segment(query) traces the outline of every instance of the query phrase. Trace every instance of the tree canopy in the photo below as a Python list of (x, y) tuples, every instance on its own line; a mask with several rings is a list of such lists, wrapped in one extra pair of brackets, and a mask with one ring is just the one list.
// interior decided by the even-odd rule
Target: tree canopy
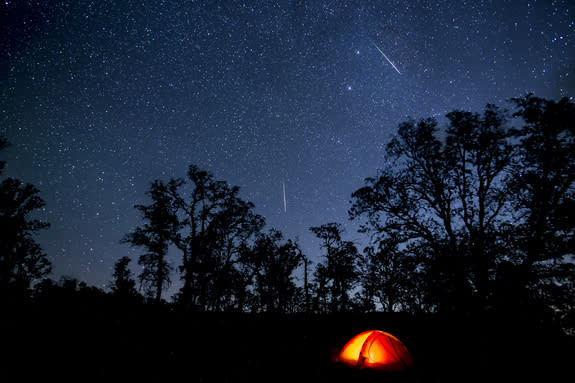
[[(239, 186), (233, 186), (195, 165), (188, 166), (186, 177), (152, 181), (147, 191), (148, 203), (136, 205), (143, 221), (123, 237), (122, 242), (140, 248), (138, 284), (151, 302), (160, 303), (176, 271), (183, 284), (173, 301), (182, 309), (200, 311), (333, 313), (351, 311), (457, 312), (464, 313), (495, 309), (504, 311), (547, 310), (565, 327), (574, 328), (575, 288), (575, 218), (575, 139), (574, 135), (575, 105), (567, 99), (555, 101), (528, 95), (510, 100), (507, 110), (490, 104), (480, 113), (453, 110), (441, 124), (433, 118), (402, 121), (384, 151), (384, 165), (351, 195), (349, 218), (358, 222), (366, 240), (362, 243), (345, 240), (343, 224), (332, 222), (309, 228), (320, 242), (315, 269), (310, 272), (311, 257), (303, 253), (297, 240), (285, 238), (279, 230), (266, 227), (265, 218), (257, 213), (254, 204), (242, 198)], [(35, 186), (7, 177), (0, 182), (0, 285), (2, 292), (29, 291), (32, 283), (48, 275), (52, 266), (33, 236), (49, 225), (33, 215), (45, 206)], [(117, 301), (142, 302), (128, 266), (130, 259), (122, 256), (115, 264), (111, 289)], [(43, 281), (36, 285), (35, 294), (42, 295), (56, 288), (54, 283)], [(181, 256), (179, 264), (168, 263), (168, 254)], [(72, 281), (62, 280), (62, 291), (77, 290), (68, 288)], [(7, 141), (0, 137), (0, 149), (6, 147)], [(0, 161), (0, 174), (6, 164)]]
[[(48, 223), (32, 217), (34, 213), (45, 206), (45, 202), (39, 195), (39, 190), (32, 185), (13, 178), (5, 178), (0, 183), (0, 294), (23, 294), (29, 287), (32, 282), (50, 273), (51, 269), (51, 263), (42, 249), (33, 237), (40, 230), (50, 227)], [(4, 138), (0, 138), (0, 150), (6, 147), (8, 143)], [(0, 161), (0, 176), (5, 165), (5, 161)]]
[[(396, 271), (404, 287), (397, 286), (386, 297), (396, 296), (400, 290), (408, 297), (426, 297), (424, 302), (418, 299), (402, 299), (410, 305), (423, 305), (434, 310), (470, 310), (506, 302), (544, 299), (545, 289), (572, 288), (573, 264), (569, 259), (573, 249), (574, 138), (572, 121), (575, 116), (573, 104), (565, 99), (556, 102), (530, 95), (512, 100), (512, 112), (488, 105), (482, 114), (459, 111), (448, 113), (446, 126), (440, 129), (435, 119), (410, 120), (399, 125), (397, 134), (386, 147), (386, 164), (376, 176), (366, 179), (365, 186), (353, 192), (350, 218), (361, 221), (361, 230), (369, 235), (372, 243), (367, 250), (374, 268), (383, 261)], [(365, 280), (365, 288), (373, 295), (378, 284)], [(514, 288), (500, 289), (502, 278)], [(404, 275), (409, 275), (418, 282), (409, 281)]]

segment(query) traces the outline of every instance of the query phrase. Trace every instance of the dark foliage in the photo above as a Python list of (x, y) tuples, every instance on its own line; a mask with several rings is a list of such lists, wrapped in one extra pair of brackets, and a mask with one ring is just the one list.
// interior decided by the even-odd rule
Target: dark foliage
[(273, 229), (268, 233), (261, 233), (257, 236), (253, 248), (247, 249), (241, 263), (249, 268), (253, 274), (254, 293), (258, 299), (254, 310), (274, 313), (281, 312), (292, 312), (299, 309), (297, 302), (299, 292), (294, 280), (294, 271), (303, 261), (299, 246), (290, 240), (284, 242), (282, 233)]
[[(396, 136), (386, 148), (387, 164), (375, 177), (366, 179), (366, 186), (354, 192), (350, 217), (362, 221), (362, 231), (369, 234), (373, 243), (366, 251), (362, 282), (367, 306), (377, 299), (384, 309), (471, 312), (490, 308), (528, 310), (526, 306), (549, 307), (561, 318), (573, 308), (573, 265), (572, 255), (574, 232), (574, 138), (573, 131), (574, 105), (566, 99), (556, 102), (529, 96), (512, 100), (514, 111), (508, 112), (489, 105), (482, 114), (457, 111), (448, 114), (447, 127), (439, 129), (435, 120), (408, 121), (400, 125)], [(384, 299), (377, 295), (383, 291)]]
[(139, 257), (138, 263), (144, 267), (139, 277), (141, 285), (144, 289), (146, 296), (153, 298), (156, 305), (161, 301), (163, 289), (169, 286), (171, 268), (166, 259), (170, 240), (176, 235), (179, 223), (176, 214), (176, 207), (167, 190), (171, 185), (167, 185), (156, 179), (147, 193), (153, 201), (150, 205), (135, 205), (136, 209), (142, 212), (145, 223), (143, 227), (138, 227), (123, 238), (122, 242), (144, 248), (146, 252)]
[[(32, 218), (33, 214), (43, 207), (45, 203), (39, 195), (39, 190), (32, 185), (24, 183), (14, 178), (5, 178), (0, 183), (0, 298), (5, 299), (24, 299), (28, 294), (28, 289), (33, 281), (50, 273), (51, 269), (51, 264), (46, 255), (33, 237), (38, 231), (47, 228), (49, 224), (38, 219)], [(0, 150), (9, 145), (5, 139), (0, 138)], [(3, 160), (0, 164), (0, 176), (5, 164)]]
[(340, 224), (334, 223), (330, 223), (315, 227), (309, 228), (321, 241), (321, 246), (325, 251), (324, 256), (325, 260), (317, 265), (315, 275), (315, 283), (317, 287), (315, 307), (317, 311), (323, 313), (332, 312), (343, 312), (351, 310), (351, 300), (349, 295), (354, 283), (357, 279), (357, 263), (359, 259), (359, 254), (353, 242), (342, 240), (343, 229)]
[[(264, 219), (254, 212), (253, 203), (242, 200), (239, 196), (239, 186), (229, 186), (226, 182), (215, 180), (212, 174), (191, 164), (188, 171), (188, 180), (170, 181), (173, 186), (170, 190), (174, 202), (178, 209), (179, 225), (178, 231), (172, 238), (172, 243), (182, 252), (183, 260), (180, 269), (184, 284), (177, 298), (179, 304), (193, 310), (224, 311), (244, 310), (248, 302), (248, 293), (247, 288), (250, 283), (249, 275), (239, 266), (240, 260), (247, 247), (251, 246), (255, 237), (264, 225)], [(182, 191), (182, 185), (191, 190), (187, 194)]]
[(132, 274), (128, 267), (128, 265), (131, 261), (130, 257), (124, 256), (117, 261), (114, 266), (113, 280), (110, 286), (113, 295), (118, 301), (128, 305), (140, 303), (142, 298), (136, 288), (136, 281), (132, 278)]

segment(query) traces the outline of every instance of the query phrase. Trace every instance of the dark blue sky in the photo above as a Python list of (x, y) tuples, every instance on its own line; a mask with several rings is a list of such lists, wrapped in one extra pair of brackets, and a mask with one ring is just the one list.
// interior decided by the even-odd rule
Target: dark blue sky
[[(37, 237), (55, 266), (53, 276), (69, 275), (101, 288), (111, 279), (113, 263), (125, 254), (136, 260), (140, 251), (118, 243), (121, 237), (141, 222), (133, 205), (147, 201), (144, 193), (152, 179), (184, 176), (189, 163), (214, 172), (215, 177), (241, 187), (241, 195), (256, 205), (256, 211), (266, 217), (269, 226), (278, 228), (289, 238), (299, 237), (305, 252), (317, 262), (320, 250), (307, 228), (333, 221), (347, 225), (346, 239), (361, 239), (347, 219), (350, 194), (383, 163), (382, 150), (399, 123), (409, 118), (440, 116), (453, 109), (480, 110), (489, 102), (504, 106), (504, 100), (530, 92), (549, 99), (575, 95), (575, 3), (571, 1), (448, 1), (251, 1), (13, 1), (0, 3), (0, 83), (0, 131), (13, 145), (1, 154), (7, 162), (6, 174), (36, 185), (47, 204), (40, 216), (53, 225)], [(286, 182), (287, 214), (283, 208), (282, 182)], [(180, 264), (179, 254), (171, 253), (173, 266)], [(378, 50), (382, 51), (397, 67), (399, 74)]]

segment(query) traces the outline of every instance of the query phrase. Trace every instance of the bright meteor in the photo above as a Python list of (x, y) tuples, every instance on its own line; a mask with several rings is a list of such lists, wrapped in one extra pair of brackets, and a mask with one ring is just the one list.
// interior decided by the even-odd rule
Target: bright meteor
[(393, 63), (383, 52), (374, 42), (373, 44), (376, 48), (383, 56), (395, 70), (398, 74), (402, 74), (401, 73), (398, 69)]
[(284, 209), (284, 213), (287, 213), (287, 208), (286, 195), (285, 186), (285, 182), (282, 182), (283, 190), (283, 201)]

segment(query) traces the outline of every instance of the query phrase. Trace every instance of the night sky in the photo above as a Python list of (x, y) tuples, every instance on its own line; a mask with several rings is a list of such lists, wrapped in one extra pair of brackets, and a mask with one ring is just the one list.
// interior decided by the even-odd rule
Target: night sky
[[(143, 222), (132, 205), (149, 202), (144, 194), (152, 180), (183, 176), (192, 163), (241, 188), (241, 197), (254, 203), (257, 212), (289, 238), (298, 237), (305, 252), (317, 263), (321, 249), (308, 228), (333, 221), (345, 224), (347, 240), (362, 240), (346, 216), (351, 194), (383, 164), (382, 151), (399, 123), (410, 117), (440, 117), (454, 109), (480, 111), (488, 102), (504, 106), (505, 100), (530, 92), (549, 99), (575, 95), (575, 1), (459, 1), (243, 1), (39, 1), (10, 0), (0, 3), (0, 131), (13, 145), (0, 154), (7, 163), (6, 174), (38, 186), (47, 207), (38, 215), (52, 225), (36, 237), (53, 263), (53, 278), (67, 275), (104, 289), (112, 278), (113, 263), (126, 254), (132, 258), (131, 270), (138, 272), (136, 261), (141, 251), (119, 243), (121, 237)], [(180, 265), (180, 253), (170, 252), (171, 265)], [(287, 212), (283, 206), (283, 182), (286, 190)]]

